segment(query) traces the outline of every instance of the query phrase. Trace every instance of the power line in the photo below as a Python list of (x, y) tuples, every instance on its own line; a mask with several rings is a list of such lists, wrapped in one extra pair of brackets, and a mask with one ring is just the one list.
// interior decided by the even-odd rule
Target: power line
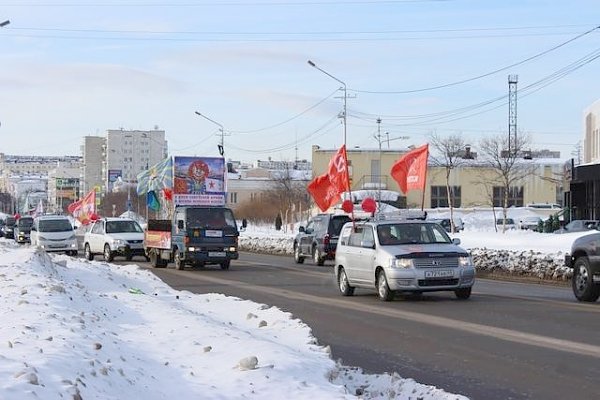
[(232, 1), (224, 2), (208, 2), (190, 3), (186, 2), (178, 3), (162, 3), (158, 2), (154, 3), (129, 2), (109, 3), (87, 3), (87, 4), (63, 2), (59, 3), (29, 3), (27, 2), (2, 4), (6, 7), (209, 7), (220, 6), (224, 7), (239, 6), (308, 6), (323, 5), (327, 6), (348, 5), (370, 5), (377, 4), (386, 5), (417, 3), (449, 2), (454, 0), (361, 0), (353, 1), (343, 0), (341, 1), (301, 1), (257, 2), (236, 2)]
[(425, 88), (400, 91), (373, 91), (354, 89), (348, 89), (355, 92), (373, 94), (407, 94), (428, 91), (445, 88), (462, 84), (490, 76), (509, 69), (518, 66), (545, 55), (562, 47), (578, 39), (591, 33), (600, 28), (600, 26), (595, 26), (595, 27), (576, 36), (568, 40), (516, 63), (499, 68), (490, 72), (473, 77), (445, 84), (438, 85)]

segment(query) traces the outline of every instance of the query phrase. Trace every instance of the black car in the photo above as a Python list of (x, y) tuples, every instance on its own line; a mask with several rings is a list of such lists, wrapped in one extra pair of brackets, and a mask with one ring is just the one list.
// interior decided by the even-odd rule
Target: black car
[(301, 226), (297, 235), (294, 240), (294, 258), (297, 263), (303, 263), (305, 258), (310, 257), (319, 266), (323, 265), (325, 260), (334, 260), (337, 243), (341, 229), (345, 223), (351, 221), (350, 216), (343, 214), (318, 214), (309, 220), (306, 226)]
[(10, 239), (14, 238), (14, 230), (16, 222), (16, 219), (13, 217), (7, 217), (3, 226), (2, 229), (3, 236)]
[(565, 266), (573, 268), (572, 287), (575, 296), (579, 301), (592, 302), (596, 301), (600, 296), (600, 233), (594, 233), (577, 238), (572, 244), (570, 254), (565, 254)]
[(29, 216), (23, 216), (17, 220), (16, 224), (14, 228), (14, 238), (19, 244), (30, 243), (30, 236), (31, 228), (33, 225), (33, 217)]

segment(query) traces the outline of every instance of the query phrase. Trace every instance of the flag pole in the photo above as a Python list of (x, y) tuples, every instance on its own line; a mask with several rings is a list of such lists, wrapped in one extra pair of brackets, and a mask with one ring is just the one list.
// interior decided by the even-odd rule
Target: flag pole
[(424, 209), (425, 195), (426, 188), (426, 184), (428, 165), (429, 147), (427, 147), (427, 151), (425, 167), (425, 172), (423, 181), (422, 194), (421, 210), (423, 213)]

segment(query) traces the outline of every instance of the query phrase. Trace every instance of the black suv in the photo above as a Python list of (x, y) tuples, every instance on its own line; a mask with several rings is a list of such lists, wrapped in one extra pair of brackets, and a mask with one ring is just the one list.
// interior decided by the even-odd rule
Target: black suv
[(573, 243), (570, 254), (565, 254), (565, 266), (573, 268), (572, 287), (575, 296), (579, 301), (592, 302), (596, 301), (600, 296), (600, 233), (594, 233), (577, 238)]
[(294, 240), (294, 258), (297, 263), (303, 263), (306, 257), (311, 257), (317, 265), (322, 266), (325, 260), (334, 260), (337, 243), (341, 229), (345, 223), (351, 221), (350, 216), (343, 214), (318, 214), (309, 220), (306, 226), (301, 226), (297, 235)]

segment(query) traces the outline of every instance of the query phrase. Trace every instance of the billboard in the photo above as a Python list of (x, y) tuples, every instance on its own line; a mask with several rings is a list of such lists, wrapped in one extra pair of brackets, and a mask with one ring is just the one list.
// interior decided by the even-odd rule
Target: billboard
[(185, 157), (175, 156), (173, 162), (174, 175), (173, 190), (173, 197), (175, 205), (192, 206), (204, 205), (207, 206), (221, 206), (225, 204), (226, 197), (225, 176), (225, 163), (224, 158), (214, 157)]
[(108, 192), (112, 192), (113, 187), (115, 182), (116, 182), (119, 177), (122, 177), (122, 170), (110, 169), (108, 171)]

